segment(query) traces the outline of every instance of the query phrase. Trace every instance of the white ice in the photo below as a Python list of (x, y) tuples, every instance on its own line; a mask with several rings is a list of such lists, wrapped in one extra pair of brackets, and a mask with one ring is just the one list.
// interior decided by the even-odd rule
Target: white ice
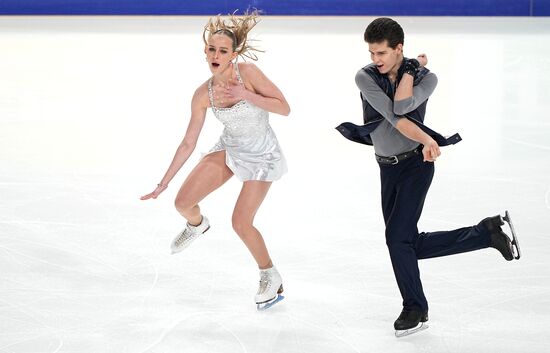
[(253, 301), (258, 279), (255, 263), (231, 228), (231, 212), (241, 185), (233, 179), (200, 204), (213, 225), (211, 231), (182, 254), (170, 256), (169, 242), (185, 224), (172, 205), (179, 186), (203, 153), (213, 145), (222, 128), (210, 111), (195, 153), (159, 200), (143, 202), (138, 197), (155, 189), (185, 131), (190, 114), (190, 100), (195, 89), (209, 77), (201, 35), (206, 17), (1, 17), (0, 30), (0, 353), (60, 352), (81, 353), (126, 352), (259, 353), (438, 352), (547, 352), (549, 348), (550, 306), (550, 20), (546, 18), (398, 18), (406, 31), (405, 55), (428, 54), (429, 68), (439, 76), (439, 86), (429, 101), (426, 122), (445, 135), (460, 132), (464, 141), (443, 150), (419, 226), (422, 231), (444, 230), (475, 224), (482, 218), (510, 210), (524, 251), (521, 261), (506, 262), (494, 248), (420, 262), (423, 283), (430, 305), (430, 328), (414, 336), (395, 339), (392, 325), (402, 306), (386, 248), (380, 207), (378, 170), (371, 148), (347, 141), (333, 128), (343, 121), (361, 122), (361, 106), (353, 75), (371, 60), (362, 33), (372, 18), (265, 18), (252, 33), (266, 53), (260, 54), (259, 67), (283, 90), (293, 109), (290, 117), (271, 115), (271, 121), (289, 161), (289, 173), (273, 186), (255, 221), (284, 280), (286, 299), (267, 312), (257, 312)]

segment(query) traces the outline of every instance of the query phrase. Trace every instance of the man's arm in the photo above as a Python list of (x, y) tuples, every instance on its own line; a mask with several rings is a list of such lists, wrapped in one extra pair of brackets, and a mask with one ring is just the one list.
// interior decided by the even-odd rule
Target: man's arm
[(394, 110), (393, 108), (394, 104), (386, 94), (364, 70), (360, 70), (356, 75), (355, 80), (356, 84), (360, 90), (363, 97), (369, 104), (387, 120), (389, 121), (392, 126), (396, 125), (399, 118), (394, 114)]
[(399, 84), (395, 97), (393, 110), (395, 114), (400, 115), (406, 114), (416, 109), (421, 104), (428, 99), (435, 89), (437, 83), (437, 79), (436, 75), (432, 73), (428, 73), (417, 86), (413, 86), (414, 78), (410, 75), (404, 74)]
[[(394, 97), (394, 105), (393, 110), (395, 114), (400, 115), (406, 114), (414, 110), (431, 96), (437, 85), (437, 76), (431, 72), (426, 75), (418, 85), (413, 87), (414, 80), (414, 76), (408, 73), (403, 74), (402, 78), (400, 81)], [(427, 63), (427, 58), (424, 54), (418, 55), (418, 60), (421, 66), (425, 66)]]
[(396, 116), (393, 111), (394, 104), (391, 100), (365, 71), (361, 70), (356, 74), (355, 81), (363, 96), (373, 108), (377, 111), (397, 129), (402, 134), (408, 138), (424, 145), (423, 152), (424, 160), (432, 162), (440, 155), (439, 147), (435, 141), (415, 124), (406, 118)]
[(395, 127), (399, 132), (408, 138), (424, 145), (422, 152), (423, 152), (424, 161), (434, 162), (441, 154), (440, 149), (436, 141), (430, 136), (422, 130), (413, 122), (406, 118), (401, 118), (403, 119), (399, 119)]

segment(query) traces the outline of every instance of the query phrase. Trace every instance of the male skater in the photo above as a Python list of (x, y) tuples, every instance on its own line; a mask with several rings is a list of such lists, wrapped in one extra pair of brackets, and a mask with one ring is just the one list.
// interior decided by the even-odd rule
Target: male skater
[[(374, 146), (376, 159), (380, 167), (382, 208), (386, 228), (385, 235), (395, 276), (403, 301), (403, 310), (393, 325), (398, 337), (413, 333), (428, 327), (424, 324), (428, 319), (428, 304), (423, 292), (417, 260), (460, 253), (491, 247), (496, 248), (506, 260), (519, 259), (520, 255), (518, 243), (508, 211), (503, 218), (499, 215), (486, 218), (476, 225), (449, 231), (419, 233), (417, 227), (425, 199), (434, 174), (434, 163), (440, 155), (440, 147), (456, 143), (462, 140), (458, 134), (445, 138), (423, 124), (427, 101), (437, 85), (437, 77), (426, 68), (427, 59), (426, 55), (419, 55), (417, 59), (408, 59), (403, 56), (404, 33), (400, 25), (390, 18), (378, 18), (368, 25), (364, 35), (373, 62), (360, 70), (356, 76), (356, 83), (361, 92), (365, 125), (360, 126), (345, 122), (336, 128), (347, 138), (353, 141)], [(508, 221), (512, 235), (512, 241), (500, 228)]]

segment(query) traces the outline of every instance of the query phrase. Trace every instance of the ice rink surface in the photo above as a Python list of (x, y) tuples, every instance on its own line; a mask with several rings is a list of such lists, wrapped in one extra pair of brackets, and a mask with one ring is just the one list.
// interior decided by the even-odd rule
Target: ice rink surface
[(550, 308), (550, 20), (546, 18), (397, 18), (405, 30), (405, 55), (412, 57), (424, 51), (429, 57), (428, 67), (439, 76), (439, 84), (428, 105), (427, 125), (445, 134), (460, 133), (464, 141), (443, 149), (419, 227), (423, 231), (445, 230), (475, 224), (485, 217), (510, 210), (524, 255), (520, 261), (506, 262), (494, 248), (419, 262), (424, 288), (430, 304), (430, 329), (411, 337), (395, 339), (392, 325), (402, 307), (386, 247), (380, 205), (378, 168), (371, 148), (347, 141), (333, 128), (343, 121), (361, 122), (361, 106), (353, 75), (371, 60), (362, 33), (372, 18), (265, 18), (252, 33), (264, 50), (257, 65), (281, 88), (293, 109), (289, 118), (271, 114), (271, 121), (289, 162), (289, 173), (273, 186), (255, 221), (264, 236), (273, 259), (284, 279), (286, 299), (267, 312), (257, 312), (253, 301), (258, 279), (256, 264), (231, 227), (231, 213), (241, 185), (234, 178), (200, 205), (213, 224), (210, 231), (185, 252), (170, 256), (169, 243), (185, 224), (172, 205), (178, 188), (202, 154), (214, 144), (223, 128), (210, 111), (195, 153), (158, 200), (142, 202), (138, 197), (153, 190), (163, 175), (188, 125), (192, 92), (209, 77), (201, 35), (206, 17), (1, 17), (0, 22), (0, 353), (66, 352), (75, 353), (133, 352), (246, 353), (450, 352), (549, 352)]

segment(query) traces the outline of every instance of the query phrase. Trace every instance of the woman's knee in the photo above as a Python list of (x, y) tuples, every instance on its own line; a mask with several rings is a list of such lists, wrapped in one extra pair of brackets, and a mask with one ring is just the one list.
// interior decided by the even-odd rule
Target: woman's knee
[(176, 209), (181, 213), (183, 212), (184, 213), (192, 209), (195, 205), (191, 202), (189, 200), (185, 195), (181, 195), (179, 193), (175, 200), (174, 204)]
[(253, 229), (253, 226), (251, 221), (243, 217), (237, 216), (234, 215), (232, 219), (232, 226), (235, 232), (241, 237), (246, 236), (249, 230)]

